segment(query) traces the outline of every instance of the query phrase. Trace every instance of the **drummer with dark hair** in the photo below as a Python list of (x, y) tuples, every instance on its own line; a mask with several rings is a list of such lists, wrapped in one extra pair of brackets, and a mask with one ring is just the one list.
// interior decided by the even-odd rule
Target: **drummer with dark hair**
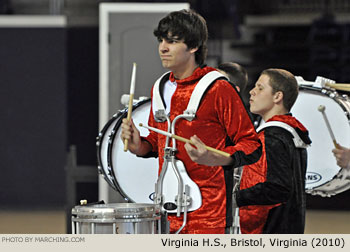
[(250, 112), (260, 115), (265, 122), (256, 130), (263, 145), (263, 154), (258, 162), (244, 167), (239, 190), (234, 193), (234, 204), (240, 208), (240, 224), (242, 233), (304, 233), (306, 200), (305, 189), (305, 179), (307, 163), (307, 153), (306, 148), (311, 142), (308, 136), (308, 131), (296, 118), (291, 115), (290, 111), (298, 95), (298, 85), (294, 75), (284, 69), (267, 69), (262, 72), (254, 87), (250, 92)]
[[(162, 78), (159, 85), (159, 90), (152, 89), (152, 105), (149, 118), (148, 125), (164, 131), (168, 131), (169, 122), (156, 119), (158, 115), (155, 103), (155, 96), (159, 91), (161, 98), (161, 102), (165, 108), (164, 116), (168, 118), (170, 122), (175, 124), (174, 128), (177, 135), (191, 140), (192, 144), (188, 143), (176, 142), (176, 158), (183, 163), (189, 176), (199, 187), (202, 199), (200, 207), (196, 210), (189, 212), (187, 216), (187, 223), (182, 230), (183, 214), (179, 217), (174, 214), (169, 214), (170, 226), (171, 233), (181, 230), (181, 233), (225, 233), (225, 228), (232, 225), (232, 168), (256, 162), (261, 154), (261, 146), (251, 121), (237, 92), (225, 79), (221, 78), (214, 80), (203, 95), (195, 115), (192, 120), (183, 119), (173, 120), (184, 113), (195, 88), (203, 77), (212, 72), (216, 72), (214, 68), (204, 65), (207, 53), (207, 42), (208, 34), (205, 19), (192, 10), (183, 10), (170, 13), (160, 21), (154, 33), (159, 43), (159, 54), (163, 67), (172, 71)], [(130, 152), (142, 157), (158, 157), (160, 168), (164, 162), (164, 148), (167, 144), (167, 137), (151, 131), (147, 137), (141, 137), (139, 131), (131, 121), (123, 120), (121, 139), (128, 139), (128, 148)], [(206, 145), (230, 154), (227, 157), (207, 150)]]
[(234, 84), (241, 95), (244, 102), (248, 102), (249, 100), (248, 94), (246, 95), (247, 88), (248, 82), (248, 74), (245, 68), (240, 65), (240, 64), (233, 62), (224, 62), (220, 64), (219, 64), (217, 68), (217, 69), (228, 77), (230, 82)]

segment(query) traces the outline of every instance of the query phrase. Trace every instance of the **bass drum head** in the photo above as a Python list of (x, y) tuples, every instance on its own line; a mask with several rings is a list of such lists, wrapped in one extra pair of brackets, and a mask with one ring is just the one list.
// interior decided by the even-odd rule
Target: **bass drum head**
[[(322, 93), (321, 91), (313, 88), (300, 88), (298, 98), (291, 111), (294, 116), (308, 129), (312, 143), (308, 150), (308, 160), (306, 178), (306, 192), (313, 194), (319, 194), (326, 197), (343, 191), (349, 188), (349, 182), (342, 182), (341, 185), (332, 185), (332, 181), (336, 175), (340, 172), (341, 168), (336, 164), (336, 160), (332, 152), (334, 145), (321, 112), (317, 111), (320, 104), (325, 106), (325, 112), (330, 123), (337, 142), (344, 146), (350, 147), (350, 130), (349, 121), (346, 112), (346, 106), (340, 105), (349, 102), (341, 97), (336, 98), (332, 98), (327, 94)], [(342, 99), (341, 103), (336, 99)], [(328, 195), (322, 195), (324, 193)]]
[[(142, 203), (153, 203), (153, 197), (158, 176), (158, 166), (159, 168), (158, 158), (146, 158), (138, 157), (128, 151), (124, 153), (124, 144), (120, 137), (121, 133), (121, 127), (122, 119), (128, 115), (126, 110), (119, 118), (112, 131), (108, 143), (108, 166), (110, 167), (113, 177), (113, 183), (122, 196), (127, 200), (131, 202)], [(148, 129), (137, 126), (141, 123), (147, 126), (151, 104), (150, 100), (146, 100), (134, 105), (132, 113), (132, 118), (136, 127), (140, 130), (140, 136), (147, 136), (149, 133)]]

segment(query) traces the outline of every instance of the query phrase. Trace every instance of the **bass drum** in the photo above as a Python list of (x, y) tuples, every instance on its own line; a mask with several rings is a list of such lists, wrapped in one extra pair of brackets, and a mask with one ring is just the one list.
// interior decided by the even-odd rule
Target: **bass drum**
[(300, 85), (298, 98), (291, 111), (294, 116), (303, 123), (305, 127), (309, 130), (310, 137), (312, 141), (311, 147), (308, 148), (308, 159), (306, 179), (306, 192), (313, 195), (332, 196), (342, 192), (350, 188), (350, 176), (349, 171), (341, 168), (336, 164), (336, 160), (332, 152), (334, 145), (321, 112), (317, 111), (320, 104), (325, 106), (325, 112), (330, 123), (337, 142), (341, 145), (346, 147), (350, 147), (350, 126), (349, 122), (350, 102), (347, 96), (342, 96), (330, 89), (322, 89)]
[[(124, 152), (124, 145), (120, 137), (121, 133), (121, 127), (122, 119), (127, 117), (127, 109), (119, 112), (112, 117), (102, 130), (97, 138), (97, 151), (98, 167), (100, 174), (102, 174), (109, 185), (120, 193), (128, 202), (145, 203), (153, 203), (153, 196), (158, 176), (158, 158), (141, 158), (129, 152)], [(140, 130), (140, 135), (145, 136), (149, 133), (148, 129), (142, 127), (138, 127), (139, 123), (147, 124), (151, 105), (150, 99), (148, 99), (134, 104), (132, 114), (132, 118), (136, 127)]]

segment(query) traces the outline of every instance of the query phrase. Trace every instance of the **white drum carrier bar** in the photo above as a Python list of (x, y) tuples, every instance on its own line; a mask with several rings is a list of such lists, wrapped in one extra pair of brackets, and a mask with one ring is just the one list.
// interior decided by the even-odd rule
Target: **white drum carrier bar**
[[(155, 186), (155, 204), (159, 204), (162, 206), (162, 210), (171, 213), (177, 213), (177, 217), (179, 217), (182, 211), (184, 215), (182, 226), (176, 232), (177, 235), (185, 226), (187, 221), (187, 212), (197, 210), (202, 204), (202, 199), (200, 190), (197, 184), (191, 180), (182, 161), (176, 159), (175, 156), (177, 151), (176, 146), (176, 139), (172, 139), (172, 147), (169, 147), (169, 136), (166, 140), (166, 145), (164, 149), (164, 161), (161, 172)], [(187, 107), (183, 114), (176, 116), (172, 123), (166, 113), (165, 107), (160, 92), (160, 84), (162, 80), (169, 72), (162, 75), (155, 83), (153, 89), (153, 104), (152, 102), (154, 118), (158, 122), (168, 122), (168, 132), (175, 135), (175, 125), (178, 119), (183, 118), (191, 122), (195, 117), (202, 97), (205, 92), (213, 82), (220, 78), (228, 79), (224, 75), (216, 71), (212, 71), (204, 76), (198, 83), (193, 91)], [(177, 192), (171, 186), (177, 184)], [(166, 184), (166, 188), (162, 186)], [(171, 169), (168, 169), (170, 165)]]
[(279, 127), (284, 129), (291, 133), (293, 137), (293, 141), (296, 148), (306, 148), (310, 146), (310, 145), (307, 144), (302, 140), (293, 127), (283, 122), (277, 121), (270, 121), (272, 122), (267, 122), (258, 127), (256, 131), (259, 133), (259, 132), (265, 128), (270, 127)]

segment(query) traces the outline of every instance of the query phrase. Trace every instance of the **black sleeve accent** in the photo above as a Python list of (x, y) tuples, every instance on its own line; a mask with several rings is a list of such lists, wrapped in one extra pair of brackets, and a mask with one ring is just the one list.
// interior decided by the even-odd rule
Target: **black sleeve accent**
[[(245, 165), (252, 164), (256, 162), (260, 159), (262, 152), (262, 145), (260, 139), (258, 139), (258, 141), (260, 144), (258, 148), (253, 152), (252, 153), (247, 155), (242, 151), (238, 151), (236, 152), (232, 155), (231, 156), (234, 161), (233, 164), (225, 166), (222, 167), (225, 169), (230, 169), (243, 166)], [(233, 146), (235, 145), (231, 139), (229, 138), (231, 137), (226, 136), (225, 142), (225, 146)]]
[(226, 192), (226, 227), (228, 227), (232, 226), (233, 220), (233, 212), (232, 201), (233, 183), (233, 169), (224, 169), (225, 184)]
[[(136, 155), (137, 157), (146, 158), (158, 158), (158, 152), (155, 152), (151, 151), (146, 154), (147, 155), (142, 156)], [(141, 140), (144, 141), (148, 142), (151, 147), (152, 145), (145, 139)]]
[(262, 152), (262, 147), (260, 139), (259, 141), (260, 145), (255, 151), (248, 155), (242, 151), (237, 151), (232, 155), (230, 156), (233, 158), (234, 162), (232, 166), (233, 167), (240, 167), (246, 165), (252, 164), (256, 162), (260, 159)]

